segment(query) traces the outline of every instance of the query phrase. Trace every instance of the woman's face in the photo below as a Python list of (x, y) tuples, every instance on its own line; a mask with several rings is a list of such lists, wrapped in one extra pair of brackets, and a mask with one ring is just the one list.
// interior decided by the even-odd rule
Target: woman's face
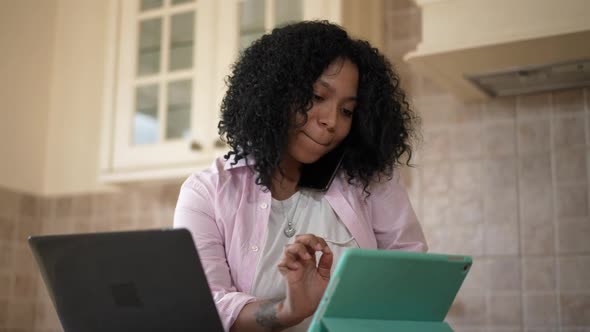
[[(348, 59), (339, 58), (330, 64), (314, 84), (314, 90), (313, 105), (307, 114), (308, 118), (306, 123), (302, 126), (296, 127), (289, 132), (287, 155), (296, 162), (308, 164), (316, 161), (339, 145), (348, 134), (351, 128), (353, 113), (356, 107), (358, 80), (358, 67)], [(296, 123), (301, 124), (305, 118), (297, 112)]]

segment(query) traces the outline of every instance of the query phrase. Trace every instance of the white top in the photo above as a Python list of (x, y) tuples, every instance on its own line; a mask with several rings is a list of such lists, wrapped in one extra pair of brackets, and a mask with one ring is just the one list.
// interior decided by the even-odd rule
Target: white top
[[(252, 294), (259, 299), (283, 299), (286, 295), (286, 287), (283, 277), (278, 270), (277, 266), (282, 257), (285, 245), (293, 243), (297, 234), (305, 234), (310, 233), (325, 239), (334, 255), (334, 259), (332, 267), (333, 272), (343, 251), (347, 248), (359, 248), (356, 241), (320, 192), (302, 190), (297, 192), (289, 198), (282, 201), (272, 199), (271, 210), (266, 241), (255, 274), (252, 290)], [(301, 331), (307, 331), (312, 317), (309, 317), (301, 323), (286, 330), (290, 332)], [(288, 238), (284, 233), (289, 218), (296, 230), (295, 236)], [(321, 253), (317, 253), (318, 262)]]

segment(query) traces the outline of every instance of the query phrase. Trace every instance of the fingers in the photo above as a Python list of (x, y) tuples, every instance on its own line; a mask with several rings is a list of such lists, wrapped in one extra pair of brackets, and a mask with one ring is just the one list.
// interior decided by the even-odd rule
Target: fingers
[(314, 253), (317, 251), (322, 251), (323, 253), (327, 253), (331, 254), (332, 253), (329, 247), (324, 239), (320, 237), (316, 236), (312, 234), (304, 234), (296, 236), (294, 243), (300, 243), (305, 245), (310, 253)]
[(321, 251), (322, 255), (319, 261), (317, 268), (318, 273), (322, 278), (327, 280), (330, 279), (331, 272), (331, 268), (333, 263), (333, 254), (326, 241), (322, 238), (316, 236), (312, 234), (305, 234), (296, 236), (295, 243), (301, 243), (305, 244), (308, 250)]
[(318, 272), (321, 277), (326, 280), (329, 280), (331, 275), (331, 269), (333, 262), (333, 256), (332, 252), (328, 252), (330, 253), (323, 253), (323, 254), (320, 259), (318, 265)]
[(307, 260), (312, 259), (313, 250), (311, 253), (308, 249), (304, 244), (300, 243), (292, 243), (294, 244), (287, 245), (285, 248), (284, 253), (296, 259)]
[(300, 265), (299, 261), (304, 261), (313, 259), (312, 253), (310, 253), (305, 245), (301, 243), (294, 243), (289, 245), (285, 246), (283, 258), (280, 262), (278, 266), (285, 268), (285, 267), (292, 270), (296, 270)]
[(327, 243), (323, 238), (310, 234), (305, 234), (296, 236), (294, 243), (285, 246), (283, 257), (277, 266), (282, 273), (286, 273), (289, 270), (293, 271), (297, 270), (307, 262), (312, 261), (315, 268), (315, 255), (317, 251), (323, 252), (317, 266), (317, 270), (320, 276), (327, 280), (330, 278), (332, 263), (333, 265), (333, 254)]

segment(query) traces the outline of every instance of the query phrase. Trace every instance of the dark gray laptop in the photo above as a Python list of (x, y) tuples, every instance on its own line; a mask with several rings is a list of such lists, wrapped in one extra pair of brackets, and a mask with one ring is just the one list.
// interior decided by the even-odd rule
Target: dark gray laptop
[(190, 233), (185, 229), (103, 233), (41, 236), (30, 237), (29, 242), (62, 325), (65, 332), (124, 331), (224, 331), (212, 298), (208, 284)]

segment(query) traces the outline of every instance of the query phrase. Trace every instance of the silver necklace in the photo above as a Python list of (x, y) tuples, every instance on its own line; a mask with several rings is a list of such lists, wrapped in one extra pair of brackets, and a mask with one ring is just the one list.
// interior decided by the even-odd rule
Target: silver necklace
[(297, 207), (301, 198), (301, 193), (298, 193), (298, 197), (295, 206), (294, 211), (292, 214), (291, 218), (288, 218), (285, 212), (283, 201), (280, 201), (283, 215), (286, 220), (287, 220), (287, 224), (284, 229), (284, 232), (283, 232), (286, 237), (290, 238), (295, 235), (296, 231), (296, 229), (292, 226), (294, 226), (293, 219), (297, 210)]

